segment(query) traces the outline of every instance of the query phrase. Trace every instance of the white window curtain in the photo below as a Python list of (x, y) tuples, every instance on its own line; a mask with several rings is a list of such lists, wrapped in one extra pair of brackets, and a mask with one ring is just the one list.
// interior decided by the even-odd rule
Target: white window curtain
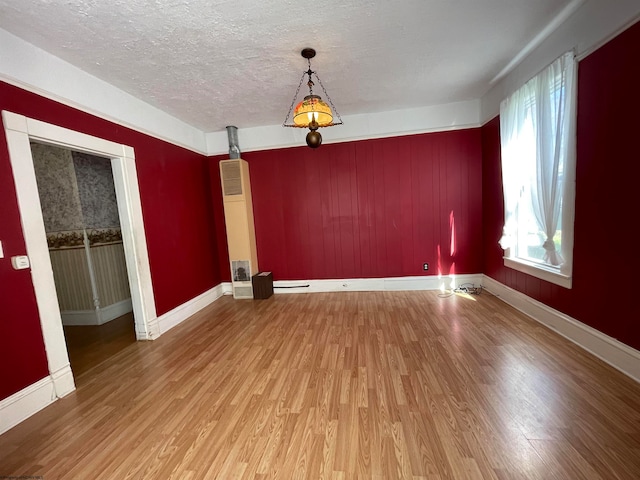
[[(573, 53), (568, 52), (502, 102), (500, 111), (502, 154), (502, 166), (505, 208), (505, 224), (500, 244), (504, 250), (514, 247), (518, 228), (516, 211), (520, 208), (531, 208), (539, 229), (546, 234), (541, 246), (545, 249), (543, 263), (564, 269), (565, 257), (570, 258), (572, 252), (558, 252), (554, 240), (559, 223), (569, 223), (563, 231), (573, 228), (573, 206), (575, 159), (575, 132), (574, 128), (576, 85), (577, 81), (576, 64)], [(561, 241), (562, 248), (573, 243)], [(530, 205), (521, 205), (526, 200)]]

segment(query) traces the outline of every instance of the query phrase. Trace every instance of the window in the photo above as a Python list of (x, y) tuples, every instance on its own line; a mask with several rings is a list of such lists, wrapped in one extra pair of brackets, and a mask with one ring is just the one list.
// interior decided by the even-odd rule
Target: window
[(500, 124), (503, 188), (505, 204), (505, 223), (500, 244), (505, 251), (504, 265), (571, 289), (575, 183), (575, 133), (577, 68), (573, 53), (569, 52), (562, 56), (502, 102), (500, 108)]

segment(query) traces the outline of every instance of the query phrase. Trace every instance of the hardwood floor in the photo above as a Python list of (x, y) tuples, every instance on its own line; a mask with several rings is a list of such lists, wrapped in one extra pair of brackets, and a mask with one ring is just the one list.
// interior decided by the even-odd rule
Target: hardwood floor
[(236, 300), (224, 297), (153, 342), (133, 343), (100, 364), (78, 390), (0, 436), (0, 475), (41, 475), (45, 479), (307, 479), (578, 479), (640, 479), (640, 385), (490, 295), (440, 297), (437, 292), (346, 292), (319, 294), (278, 294), (266, 300)]
[(77, 386), (83, 382), (89, 371), (136, 341), (133, 313), (128, 313), (102, 325), (96, 326), (63, 326), (70, 363)]

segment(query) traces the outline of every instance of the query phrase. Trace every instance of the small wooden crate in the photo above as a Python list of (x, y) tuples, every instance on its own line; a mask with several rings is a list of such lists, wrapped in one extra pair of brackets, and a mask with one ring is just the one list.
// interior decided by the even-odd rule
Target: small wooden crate
[(253, 297), (255, 299), (266, 299), (273, 295), (273, 279), (272, 272), (260, 272), (252, 277)]

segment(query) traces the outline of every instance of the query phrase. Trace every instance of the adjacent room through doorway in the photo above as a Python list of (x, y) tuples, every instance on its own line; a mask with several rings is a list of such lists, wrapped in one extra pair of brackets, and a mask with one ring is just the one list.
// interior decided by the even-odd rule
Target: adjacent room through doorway
[(76, 381), (107, 358), (136, 340), (131, 298), (111, 162), (108, 158), (41, 143), (31, 142), (31, 150), (59, 307), (71, 366)]

